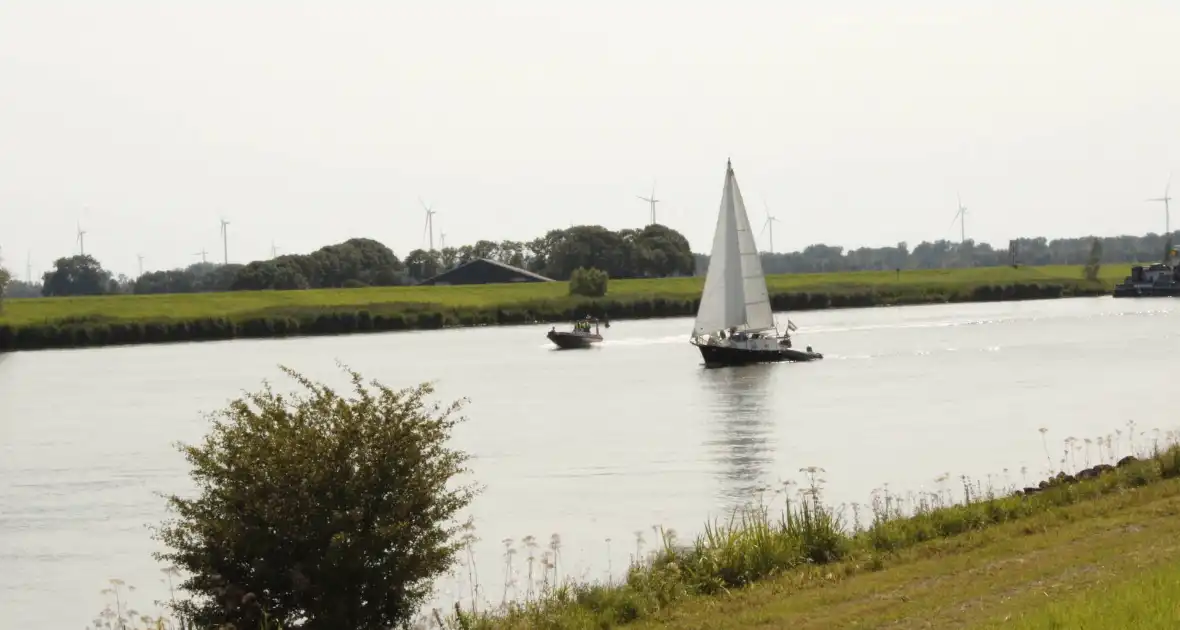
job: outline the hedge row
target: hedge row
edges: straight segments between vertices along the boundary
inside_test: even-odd
[[[441,329],[451,327],[566,321],[591,315],[613,319],[638,319],[695,315],[700,300],[653,298],[633,300],[592,300],[565,304],[541,302],[512,308],[375,313],[371,310],[322,309],[299,313],[263,314],[239,319],[207,318],[184,321],[129,322],[98,317],[63,320],[20,326],[0,326],[0,351],[26,350],[255,338],[270,338],[303,335],[332,335],[365,332]],[[969,290],[919,289],[896,291],[869,290],[849,293],[778,293],[771,296],[772,307],[778,311],[791,311],[907,304],[1017,300],[1103,294],[1103,288],[1083,285],[1039,284],[1015,284],[976,287]]]

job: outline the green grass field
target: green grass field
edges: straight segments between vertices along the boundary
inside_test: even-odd
[[[96,318],[111,321],[169,321],[216,317],[236,319],[309,309],[351,308],[425,310],[468,308],[504,308],[541,302],[569,303],[567,282],[552,283],[426,287],[383,287],[351,289],[151,295],[131,295],[65,298],[7,299],[0,314],[0,323],[15,326],[71,319]],[[899,276],[894,272],[860,272],[777,275],[767,277],[771,293],[796,292],[840,294],[877,289],[887,289],[913,292],[955,290],[969,291],[976,286],[1042,282],[1073,283],[1081,282],[1081,267],[1071,266],[1009,268],[1005,267],[903,271]],[[691,299],[699,297],[704,282],[702,277],[644,280],[611,280],[607,298],[622,301],[662,298]],[[1102,268],[1102,282],[1110,287],[1129,273],[1129,266],[1107,266]]]
[[[1159,630],[1180,628],[1180,560],[1172,553],[1165,552],[1162,557],[1156,557],[1120,575],[1108,575],[1108,580],[1093,582],[1069,595],[1015,616],[1009,623],[990,624],[994,626],[1029,630],[1045,628],[1111,630],[1119,628],[1141,628],[1145,630]]]

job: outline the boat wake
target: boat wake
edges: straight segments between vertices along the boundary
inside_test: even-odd
[[[1102,313],[1054,314],[1043,316],[1023,316],[1017,315],[1001,317],[958,319],[896,323],[869,324],[859,325],[809,326],[804,329],[807,334],[820,334],[884,330],[922,329],[927,328],[949,328],[965,326],[980,326],[1042,321],[1043,320],[1087,319],[1113,317],[1161,316],[1169,314],[1172,309],[1151,309],[1138,311],[1119,311]]]
[[[937,329],[971,326],[994,326],[1048,320],[1074,320],[1116,317],[1142,317],[1165,316],[1176,309],[1162,308],[1139,310],[1123,310],[1097,313],[1024,315],[900,322],[833,325],[810,325],[799,328],[800,340],[809,340],[814,336],[877,331]],[[616,338],[608,337],[601,342],[600,346],[613,348],[642,347],[687,343],[689,334],[680,334],[645,337]],[[832,358],[847,359],[858,358],[861,355],[828,355]],[[955,352],[955,348],[940,348],[934,352]],[[538,348],[552,349],[552,343],[541,343]],[[992,346],[985,351],[998,352],[999,346]],[[911,354],[920,356],[929,351],[917,351]]]
[[[883,324],[836,326],[810,326],[800,329],[800,340],[816,335],[883,330],[895,330],[952,327],[974,325],[988,325],[1016,321],[1016,318],[998,319],[983,319],[948,321]],[[683,343],[688,343],[689,334],[678,334],[655,337],[613,338],[604,339],[601,346],[618,347],[631,347]],[[542,344],[537,347],[551,347]]]
[[[1003,351],[1002,346],[992,346],[966,349],[953,347],[946,347],[918,350],[883,352],[872,354],[854,354],[844,355],[836,353],[825,353],[825,359],[840,360],[873,360],[910,357],[928,357],[943,354],[966,352],[997,353]]]
[[[689,334],[680,334],[660,337],[656,338],[634,338],[614,339],[602,342],[605,344],[609,343],[612,346],[644,346],[677,343],[687,343],[689,338]]]

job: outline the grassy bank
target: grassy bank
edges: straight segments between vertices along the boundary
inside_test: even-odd
[[[662,543],[644,559],[634,562],[623,581],[605,584],[567,581],[559,576],[560,541],[555,535],[547,551],[523,559],[507,548],[503,569],[505,594],[521,563],[528,564],[528,582],[519,603],[472,607],[470,602],[448,613],[439,610],[421,619],[419,626],[471,630],[651,628],[842,628],[846,627],[1081,628],[1104,630],[1176,627],[1180,581],[1180,455],[1174,434],[1147,444],[1131,424],[1126,434],[1092,441],[1067,440],[1063,467],[1076,460],[1080,465],[1035,484],[988,488],[967,479],[941,479],[938,491],[900,495],[878,490],[867,505],[831,507],[823,501],[819,469],[805,469],[808,481],[800,491],[785,485],[774,494],[782,512],[759,503],[726,522],[711,523],[697,539],[683,545],[672,531],[661,531]],[[119,599],[117,586],[107,618],[120,616],[127,599]],[[144,619],[148,627],[161,627],[158,620]],[[1123,455],[1138,447],[1139,456]]]
[[[1120,457],[1107,443],[1108,464],[1085,468],[1072,475],[1061,473],[1033,487],[995,494],[962,479],[963,500],[953,505],[944,492],[906,497],[878,494],[862,515],[854,506],[850,523],[842,519],[846,511],[823,505],[815,482],[785,504],[780,517],[759,506],[741,514],[738,520],[712,525],[692,544],[682,545],[666,532],[662,549],[645,562],[632,567],[624,583],[613,585],[572,583],[549,589],[533,600],[485,613],[456,611],[446,623],[451,627],[490,630],[537,628],[720,628],[961,627],[1075,628],[1176,627],[1176,599],[1140,606],[1150,597],[1180,594],[1180,447],[1152,448],[1150,457]],[[1077,457],[1081,449],[1072,439],[1068,449]]]
[[[618,319],[684,316],[695,314],[703,282],[703,277],[612,281],[607,296],[599,299],[571,298],[566,283],[424,287],[389,287],[335,290],[277,291],[7,300],[0,315],[0,351],[147,343],[330,334],[541,322],[559,322],[589,314]],[[1124,267],[1105,267],[1100,282],[1083,282],[1079,266],[996,268],[779,275],[767,277],[775,310],[797,311],[841,307],[1032,299],[1104,294],[1128,272]]]
[[[1124,630],[1177,628],[1177,602],[1180,597],[1180,519],[1180,482],[1174,479],[1137,487],[1126,487],[1072,504],[1061,505],[956,537],[924,543],[882,559],[877,566],[853,562],[791,573],[722,597],[688,599],[632,625],[637,629],[672,628],[688,629],[789,627],[799,629],[913,627]]]

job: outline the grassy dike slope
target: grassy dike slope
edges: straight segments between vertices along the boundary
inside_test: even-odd
[[[761,519],[704,539],[675,554],[666,549],[619,585],[565,587],[523,607],[468,617],[454,626],[486,630],[625,628],[631,629],[878,628],[1056,628],[1114,630],[1180,628],[1180,448],[1173,446],[1145,460],[1123,462],[1080,481],[1061,474],[1037,493],[1021,496],[972,498],[968,503],[916,509],[916,514],[889,516],[876,507],[872,523],[833,539],[823,518],[810,524],[796,512],[794,526]],[[838,550],[831,560],[791,560],[791,554],[820,548]],[[719,587],[708,579],[731,583]]]
[[[1170,480],[941,541],[925,544],[887,560],[883,570],[861,573],[858,566],[847,576],[845,567],[837,567],[821,575],[789,576],[718,599],[694,601],[633,628],[729,629],[783,627],[799,630],[834,628],[969,628],[1145,630],[1180,627],[1180,481]]]
[[[612,281],[607,296],[596,300],[569,297],[567,283],[425,287],[379,287],[356,289],[15,299],[6,301],[0,314],[0,351],[8,350],[257,337],[439,328],[450,326],[506,324],[540,321],[561,321],[590,312],[618,319],[692,315],[703,285],[703,277]],[[1128,272],[1123,266],[1104,268],[1100,283],[1083,282],[1079,266],[1006,267],[892,272],[859,272],[778,275],[767,277],[773,303],[777,310],[806,310],[834,307],[1025,299],[1102,294]]]

